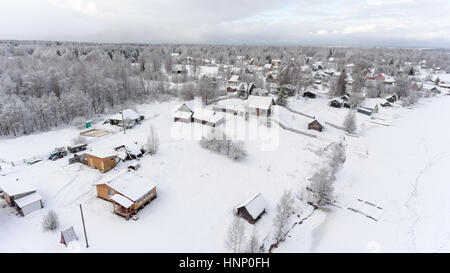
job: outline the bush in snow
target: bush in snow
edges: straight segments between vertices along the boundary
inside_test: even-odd
[[[153,155],[157,153],[159,148],[159,139],[153,126],[150,126],[150,131],[147,137],[147,152],[151,155]]]
[[[236,216],[234,216],[233,220],[228,230],[228,234],[226,242],[226,247],[234,253],[239,253],[241,252],[242,244],[245,239],[245,227],[243,221],[240,217]]]
[[[72,126],[78,129],[83,129],[85,127],[85,123],[86,121],[84,117],[78,116],[74,118],[71,123]]]
[[[353,133],[357,129],[356,120],[356,115],[354,110],[349,110],[348,114],[347,114],[343,123],[344,130],[349,133]]]
[[[319,208],[324,208],[328,207],[330,203],[333,199],[334,191],[334,182],[335,178],[333,174],[333,170],[332,167],[323,167],[314,173],[310,179],[310,188],[311,192],[309,200],[313,205]]]
[[[284,241],[286,235],[290,228],[289,223],[289,217],[293,214],[294,210],[294,199],[290,191],[285,191],[282,196],[276,207],[276,214],[274,220],[275,236],[276,242]]]
[[[411,91],[408,96],[403,99],[403,106],[410,106],[418,102],[419,98],[419,96],[417,92],[413,91]]]
[[[190,101],[188,100],[193,100],[195,95],[194,85],[190,83],[183,85],[180,90],[180,96],[183,100]]]
[[[223,154],[232,159],[237,161],[246,156],[247,153],[244,147],[244,143],[240,141],[235,142],[228,140],[225,136],[221,138],[211,137],[204,137],[200,140],[200,144],[203,148],[208,149],[215,152]]]
[[[44,230],[48,230],[50,231],[55,230],[58,226],[58,218],[56,213],[52,210],[51,210],[44,216],[43,221],[43,226]]]

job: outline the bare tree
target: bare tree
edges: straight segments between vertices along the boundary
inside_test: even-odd
[[[159,139],[153,126],[150,126],[150,130],[148,135],[147,138],[147,152],[151,155],[153,155],[157,153],[159,148]]]
[[[232,222],[228,230],[228,236],[226,241],[226,245],[228,249],[235,253],[239,253],[241,252],[242,244],[245,239],[245,227],[242,219],[239,217],[235,215],[233,218]]]
[[[333,198],[334,190],[334,180],[335,180],[332,167],[323,167],[314,173],[310,179],[310,191],[311,189],[310,198],[310,202],[315,206],[319,208],[324,208],[328,207]]]
[[[44,216],[43,221],[43,227],[45,230],[49,230],[51,231],[55,230],[58,226],[58,217],[56,213],[52,210],[49,210],[47,214]]]
[[[276,210],[276,214],[274,219],[275,237],[276,241],[284,241],[287,233],[289,229],[289,217],[293,214],[294,210],[294,199],[290,191],[285,191],[281,197],[277,205]]]
[[[247,253],[260,253],[261,251],[261,247],[256,229],[256,225],[253,229],[253,230],[252,234],[247,243],[246,250]]]

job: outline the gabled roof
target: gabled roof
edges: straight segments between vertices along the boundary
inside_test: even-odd
[[[266,205],[265,198],[261,195],[263,194],[258,193],[252,198],[243,203],[239,206],[237,207],[240,208],[245,207],[248,212],[252,217],[253,219],[257,219],[260,214],[264,212]]]
[[[248,98],[247,102],[247,106],[251,108],[256,108],[268,110],[271,106],[272,105],[276,104],[275,103],[272,97],[267,97],[251,95]]]
[[[106,177],[94,184],[98,185],[105,184],[117,192],[123,195],[129,199],[134,202],[140,198],[151,190],[156,187],[156,183],[153,182],[149,179],[145,178],[134,171],[127,169],[128,170],[123,170]]]
[[[78,239],[74,231],[73,226],[71,226],[71,227],[63,231],[61,231],[61,234],[63,238],[65,243],[68,244],[72,241],[74,241],[78,240]]]

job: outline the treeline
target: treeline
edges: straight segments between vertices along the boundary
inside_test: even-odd
[[[425,59],[429,66],[440,66],[444,69],[448,69],[449,55],[442,51],[399,49],[377,49],[304,47],[246,46],[206,45],[179,45],[97,44],[56,42],[20,41],[1,41],[0,46],[0,135],[20,135],[48,129],[64,124],[69,124],[77,117],[89,118],[95,115],[115,111],[124,106],[174,96],[189,98],[194,94],[203,96],[205,100],[212,101],[218,94],[215,89],[211,94],[208,89],[221,87],[216,84],[197,77],[199,66],[205,65],[205,60],[214,59],[217,64],[236,64],[236,55],[255,59],[258,64],[270,63],[272,59],[281,59],[284,64],[294,63],[298,66],[307,64],[311,58],[325,61],[331,56],[338,58],[341,65],[348,62],[365,62],[369,65],[376,65],[387,70],[406,61],[416,63]],[[192,68],[190,75],[171,75],[172,64],[187,64]],[[231,71],[218,70],[226,78]],[[175,58],[171,57],[171,53],[178,53],[179,57]],[[259,79],[253,78],[249,80],[255,81]]]

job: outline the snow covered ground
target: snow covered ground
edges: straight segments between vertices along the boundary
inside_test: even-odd
[[[450,251],[450,202],[448,198],[450,191],[450,185],[447,178],[447,167],[450,161],[450,131],[445,125],[450,114],[450,96],[442,97],[423,101],[412,110],[406,110],[388,127],[380,127],[367,130],[363,135],[368,147],[368,157],[363,157],[351,152],[347,154],[347,160],[337,178],[338,200],[344,208],[340,209],[333,207],[328,213],[318,211],[305,223],[294,228],[291,237],[277,250],[283,252],[311,251],[316,252],[373,252],[377,251],[392,252],[403,251],[446,252]],[[358,206],[358,198],[377,205],[384,210],[376,222],[360,213],[356,213],[346,208]]]
[[[141,105],[137,110],[148,118],[124,135],[120,131],[98,138],[90,138],[89,148],[106,148],[133,141],[144,143],[148,134],[150,125],[154,126],[160,138],[160,150],[155,156],[146,156],[139,161],[142,167],[138,172],[158,183],[158,198],[138,213],[139,219],[128,221],[114,214],[112,204],[97,198],[94,183],[104,176],[99,171],[77,163],[68,166],[67,157],[56,161],[44,161],[31,165],[10,166],[3,164],[0,179],[11,180],[19,179],[35,186],[43,196],[45,208],[23,217],[17,216],[14,209],[3,205],[5,200],[0,199],[0,252],[60,251],[105,252],[226,252],[224,239],[236,206],[258,193],[262,193],[268,204],[267,213],[256,225],[261,240],[271,232],[276,203],[286,188],[298,192],[307,185],[307,179],[324,160],[317,152],[331,142],[342,138],[344,132],[326,125],[323,133],[312,131],[320,138],[312,138],[281,129],[274,124],[270,129],[260,125],[256,127],[263,134],[275,133],[279,136],[276,149],[263,149],[264,140],[258,139],[244,141],[249,155],[239,163],[201,148],[196,139],[179,139],[180,131],[202,126],[172,122],[170,112],[179,101]],[[424,100],[412,110],[398,107],[380,109],[380,115],[388,126],[371,123],[368,116],[357,114],[360,137],[344,136],[348,147],[347,160],[337,178],[337,200],[345,207],[357,206],[357,198],[372,202],[384,209],[377,222],[345,208],[332,208],[328,213],[317,211],[308,220],[294,228],[291,235],[276,251],[286,252],[323,251],[450,251],[450,202],[448,198],[450,184],[446,183],[444,169],[450,160],[450,131],[445,128],[446,118],[450,116],[450,96],[441,96]],[[16,138],[0,140],[0,158],[9,161],[18,160],[50,151],[54,146],[70,145],[70,140],[78,135],[78,130],[68,128]],[[340,125],[348,109],[336,109],[326,106],[327,98],[321,97],[307,102],[303,99],[290,102],[289,107]],[[308,118],[282,109],[278,118],[294,128],[307,131]],[[59,216],[61,227],[55,232],[42,231],[42,216],[52,208]],[[59,244],[59,230],[73,225],[80,241],[69,248]],[[90,247],[85,249],[79,207],[81,203],[83,208]],[[121,162],[112,173],[125,168],[129,165]]]

